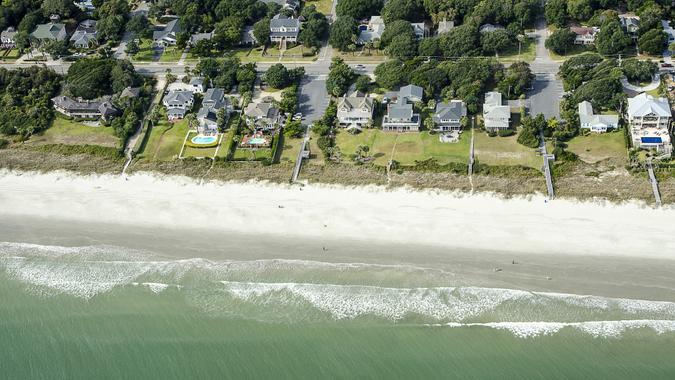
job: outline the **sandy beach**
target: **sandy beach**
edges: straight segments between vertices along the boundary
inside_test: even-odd
[[[35,217],[77,221],[243,233],[257,235],[273,234],[288,237],[365,240],[372,242],[427,245],[440,247],[522,253],[609,256],[667,259],[675,259],[675,242],[672,237],[675,208],[654,209],[638,202],[619,204],[562,200],[546,201],[544,196],[508,199],[485,193],[471,195],[436,191],[388,190],[376,187],[348,188],[333,186],[287,186],[257,183],[198,183],[193,180],[179,177],[160,177],[150,174],[138,174],[125,178],[118,176],[81,176],[60,172],[43,174],[7,172],[0,173],[0,208],[5,215]]]

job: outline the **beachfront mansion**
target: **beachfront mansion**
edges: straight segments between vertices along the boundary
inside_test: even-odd
[[[656,98],[645,93],[643,93],[635,97],[628,99],[628,122],[630,126],[631,139],[634,147],[646,149],[654,149],[661,153],[668,154],[672,154],[672,145],[670,136],[671,110],[668,100],[664,98]]]

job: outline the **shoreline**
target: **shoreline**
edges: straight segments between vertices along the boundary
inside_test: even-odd
[[[317,239],[350,239],[354,241],[431,246],[442,248],[497,251],[508,253],[579,255],[665,259],[675,259],[675,243],[670,240],[670,223],[675,215],[675,208],[654,209],[638,201],[620,203],[559,200],[548,202],[542,194],[508,198],[490,193],[468,193],[378,186],[352,187],[313,184],[302,187],[261,182],[223,182],[211,180],[200,183],[190,178],[138,172],[125,178],[119,175],[79,175],[68,172],[33,173],[2,170],[0,174],[0,207],[6,215],[177,229],[184,230],[224,231],[259,236],[271,235]]]

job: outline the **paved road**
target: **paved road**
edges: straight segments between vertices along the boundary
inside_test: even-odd
[[[323,115],[330,101],[326,88],[326,75],[311,75],[305,77],[302,82],[300,87],[299,102],[299,110],[305,117],[304,122],[309,124],[319,120]]]
[[[533,88],[528,93],[529,107],[529,111],[531,115],[543,114],[547,118],[560,118],[560,100],[563,94],[563,86],[561,81],[555,78],[555,74],[544,74],[538,73],[533,84]]]

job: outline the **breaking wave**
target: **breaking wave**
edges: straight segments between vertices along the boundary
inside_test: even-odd
[[[471,328],[482,327],[508,331],[521,338],[544,336],[570,329],[597,337],[616,337],[628,330],[647,328],[659,333],[675,332],[675,303],[507,289],[460,286],[431,286],[436,283],[453,284],[454,274],[440,270],[409,266],[339,263],[291,260],[219,261],[201,259],[169,260],[153,253],[106,246],[72,247],[46,246],[17,243],[0,243],[0,274],[25,285],[28,291],[43,296],[62,294],[88,299],[110,292],[134,288],[155,296],[178,296],[207,313],[277,322],[317,322],[362,320],[436,327]],[[411,279],[426,286],[405,286]]]

